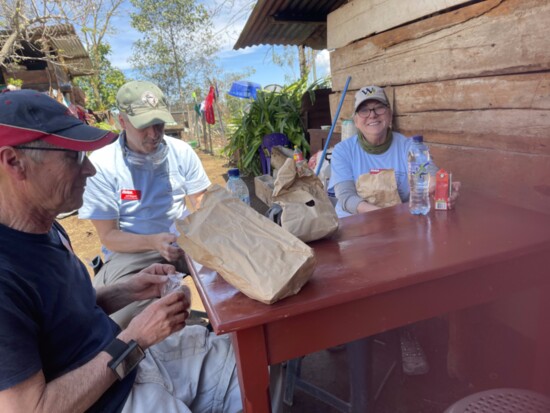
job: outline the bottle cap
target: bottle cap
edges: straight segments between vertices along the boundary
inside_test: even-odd
[[[231,177],[240,177],[240,172],[238,168],[232,168],[228,170],[228,176]]]
[[[421,135],[414,135],[416,136],[412,136],[413,141],[418,142],[423,142],[423,136]]]

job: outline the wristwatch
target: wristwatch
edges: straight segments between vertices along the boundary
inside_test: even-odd
[[[145,357],[145,353],[135,340],[131,340],[127,343],[116,338],[103,350],[113,357],[112,360],[108,362],[108,366],[114,373],[119,381],[124,379]]]

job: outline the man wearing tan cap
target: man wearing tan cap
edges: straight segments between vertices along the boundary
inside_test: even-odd
[[[84,203],[78,215],[83,219],[91,219],[102,243],[105,263],[93,280],[96,287],[116,283],[153,263],[173,263],[181,273],[187,270],[183,257],[183,252],[177,244],[177,235],[174,224],[175,220],[184,218],[188,213],[185,202],[188,198],[194,207],[198,206],[203,195],[210,182],[197,155],[187,143],[164,135],[164,124],[175,121],[170,113],[163,92],[151,82],[133,81],[123,85],[117,94],[117,106],[120,112],[119,121],[123,131],[115,144],[95,152],[89,157],[97,170],[97,174],[89,180],[84,196]],[[122,328],[151,301],[134,303],[111,316]]]

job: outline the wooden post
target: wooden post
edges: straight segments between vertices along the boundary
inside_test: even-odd
[[[222,137],[225,141],[225,135],[223,123],[221,109],[220,111],[219,105],[218,105],[216,100],[215,99],[214,104],[218,113],[218,118],[221,130],[222,136]]]
[[[202,127],[204,142],[204,146],[206,151],[208,151],[208,150],[207,131],[205,117],[203,113],[201,116],[201,119]]]
[[[212,125],[208,124],[208,143],[207,148],[209,148],[209,152],[212,154],[213,154],[212,139],[212,135],[211,126]]]

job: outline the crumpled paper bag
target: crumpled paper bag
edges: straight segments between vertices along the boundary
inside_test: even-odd
[[[274,146],[271,151],[271,165],[273,170],[277,170],[281,168],[287,159],[293,158],[293,150],[282,146]]]
[[[393,169],[378,169],[366,174],[360,175],[356,183],[356,189],[359,196],[369,203],[382,208],[400,204],[401,202],[397,188],[395,173]]]
[[[333,205],[328,196],[321,181],[315,174],[304,162],[301,166],[297,167],[293,159],[288,159],[279,170],[274,185],[272,201],[283,207],[280,219],[282,227],[303,241],[308,242],[324,238],[331,235],[338,229],[339,221]]]
[[[229,283],[249,297],[267,304],[271,304],[283,298],[297,293],[312,275],[315,265],[315,257],[312,249],[304,243],[241,201],[232,197],[230,193],[217,184],[208,189],[203,198],[199,209],[182,220],[175,223],[180,235],[177,242],[191,258],[203,265],[216,271]]]

